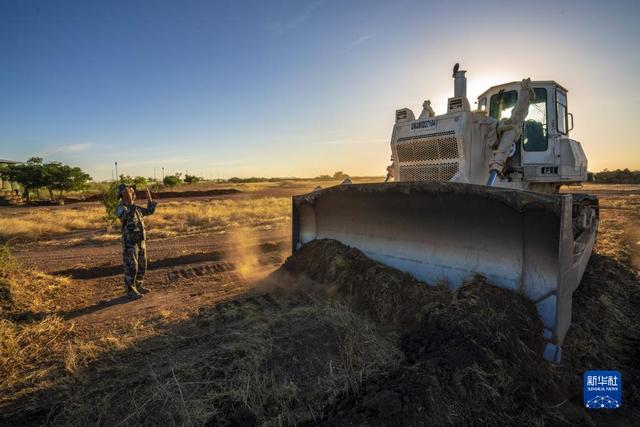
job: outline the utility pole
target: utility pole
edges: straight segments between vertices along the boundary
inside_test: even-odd
[[[115,163],[115,170],[117,182],[119,183],[118,166],[117,160]]]

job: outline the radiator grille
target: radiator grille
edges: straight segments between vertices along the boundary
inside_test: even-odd
[[[397,145],[398,161],[402,163],[411,162],[439,161],[448,160],[458,160],[459,156],[457,138],[454,136],[441,136],[443,137],[413,139],[405,141],[399,140]]]
[[[454,131],[447,131],[430,134],[399,139],[396,145],[397,158],[399,163],[401,181],[450,181],[459,171],[460,156],[457,139]]]
[[[441,182],[450,181],[456,174],[459,170],[458,163],[447,163],[449,164],[433,165],[400,166],[401,174],[400,181],[432,181]]]

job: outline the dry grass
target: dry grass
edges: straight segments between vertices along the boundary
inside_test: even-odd
[[[70,332],[70,327],[57,316],[48,316],[43,319],[21,323],[13,319],[15,315],[48,312],[54,307],[49,296],[61,287],[68,286],[68,280],[52,278],[42,274],[26,272],[11,255],[6,246],[0,249],[0,346],[0,405],[7,400],[16,398],[41,388],[51,386],[55,381],[56,374],[63,361],[66,348],[65,340]]]
[[[8,246],[0,246],[0,288],[4,290],[0,294],[1,313],[50,313],[56,309],[55,296],[61,291],[71,286],[71,281],[63,277],[54,277],[40,272],[25,270],[10,252]]]
[[[168,237],[180,234],[203,232],[223,232],[233,228],[251,228],[255,230],[263,230],[287,223],[290,219],[291,200],[283,197],[265,197],[250,199],[228,199],[214,200],[207,202],[196,201],[184,202],[170,202],[160,205],[153,216],[148,217],[147,222],[151,237]]]
[[[266,296],[259,294],[225,303],[192,319],[163,329],[161,334],[143,340],[137,339],[126,346],[107,352],[87,369],[76,371],[75,380],[59,397],[64,403],[51,421],[55,424],[69,425],[106,424],[164,424],[168,420],[177,425],[217,425],[224,420],[242,416],[243,411],[255,417],[260,425],[291,425],[315,420],[321,413],[322,405],[342,392],[357,388],[366,375],[395,366],[398,359],[398,352],[393,343],[394,339],[380,334],[372,324],[361,319],[344,306],[294,293],[277,291]],[[123,339],[110,336],[109,341]]]
[[[43,208],[21,209],[20,215],[13,215],[7,210],[2,210],[5,215],[0,222],[0,241],[18,240],[25,241],[30,241],[83,229],[97,229],[103,226],[102,219],[104,212],[100,207],[94,206],[93,207]]]
[[[117,333],[106,333],[96,338],[89,335],[78,335],[72,322],[65,321],[58,313],[60,301],[73,292],[74,283],[68,278],[56,277],[26,269],[12,256],[7,246],[1,246],[0,251],[0,406],[32,394],[41,390],[58,386],[71,374],[106,352],[122,350],[141,337],[151,335],[155,332],[149,329],[142,331],[132,326],[126,327]]]
[[[146,222],[151,238],[171,237],[180,234],[206,232],[223,232],[240,227],[261,230],[272,228],[290,221],[290,199],[283,197],[259,197],[251,199],[226,199],[161,203],[153,216],[147,217]],[[54,208],[34,208],[21,211],[20,215],[11,214],[5,209],[5,216],[0,222],[0,241],[33,241],[45,238],[53,238],[77,230],[99,230],[107,227],[103,221],[104,211],[99,206],[85,207],[70,206]],[[120,236],[115,228],[108,233],[91,236],[89,239],[100,242],[117,240]]]

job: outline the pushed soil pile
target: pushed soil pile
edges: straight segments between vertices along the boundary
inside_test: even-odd
[[[603,425],[632,419],[637,412],[637,390],[632,386],[625,390],[626,408],[615,413],[589,412],[581,406],[582,374],[587,369],[618,369],[628,378],[637,378],[632,359],[637,353],[637,332],[615,333],[614,327],[633,326],[634,311],[628,306],[629,291],[638,288],[633,271],[610,259],[596,256],[575,300],[582,324],[574,324],[565,344],[566,351],[574,353],[557,366],[543,360],[542,323],[533,304],[523,296],[491,285],[480,276],[454,291],[428,286],[405,274],[379,264],[365,256],[359,251],[332,240],[317,240],[306,245],[285,262],[285,268],[296,275],[307,277],[320,284],[332,295],[345,300],[358,311],[397,328],[401,335],[398,345],[404,356],[398,368],[364,379],[356,393],[347,393],[326,407],[322,424],[330,425]],[[611,334],[608,339],[593,333],[597,323]],[[606,321],[596,313],[616,308]],[[608,342],[615,354],[607,353],[603,341]]]
[[[331,295],[344,299],[350,307],[378,321],[390,322],[403,326],[413,325],[423,312],[428,312],[433,306],[448,301],[450,297],[450,291],[444,286],[430,287],[415,279],[410,275],[378,263],[367,257],[357,249],[346,246],[334,240],[323,239],[311,242],[286,260],[284,267],[287,271],[310,279]]]
[[[449,302],[433,308],[408,332],[400,338],[400,347],[405,357],[401,366],[392,371],[365,381],[361,395],[349,397],[328,410],[325,424],[394,424],[399,421],[403,425],[459,425],[464,424],[495,425],[497,419],[500,425],[527,425],[541,415],[544,406],[556,394],[553,383],[542,362],[542,325],[532,304],[523,297],[478,280],[453,292]]]

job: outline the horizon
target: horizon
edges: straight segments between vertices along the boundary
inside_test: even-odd
[[[5,54],[5,64],[0,71],[0,88],[6,101],[0,107],[0,157],[23,162],[33,156],[80,166],[98,181],[111,179],[116,160],[119,174],[150,177],[178,172],[194,174],[209,179],[236,177],[312,177],[341,171],[354,176],[383,176],[390,159],[389,143],[395,110],[406,106],[419,114],[423,100],[430,99],[437,114],[441,114],[452,91],[451,67],[457,62],[467,71],[469,101],[473,106],[477,95],[493,85],[529,77],[533,80],[554,80],[568,89],[569,109],[576,118],[571,138],[581,142],[589,160],[589,171],[640,169],[640,145],[632,124],[640,93],[633,71],[640,67],[640,30],[634,22],[640,11],[638,2],[541,2],[514,8],[503,2],[436,4],[417,2],[388,3],[316,1],[220,5],[196,0],[186,7],[170,2],[120,2],[87,6],[84,2],[45,3],[4,2],[0,7],[0,46]]]

